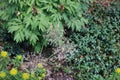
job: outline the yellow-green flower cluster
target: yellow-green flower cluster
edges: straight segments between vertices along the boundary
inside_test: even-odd
[[[43,68],[43,67],[42,63],[38,63],[38,68]]]
[[[0,56],[4,58],[8,56],[8,53],[6,51],[2,51],[0,55]]]
[[[28,73],[23,73],[22,76],[23,79],[25,80],[29,79],[30,74]]]
[[[39,80],[42,80],[42,77],[38,77]]]
[[[15,57],[19,60],[23,59],[22,58],[22,55],[18,55]]]
[[[43,66],[42,63],[38,63],[38,65],[37,65],[40,70],[41,68],[43,72],[39,78],[39,80],[42,80],[40,79],[45,78],[46,74],[46,70]]]
[[[0,77],[2,78],[6,77],[6,73],[2,71],[0,73]]]
[[[120,73],[120,68],[118,68],[114,71],[117,73]]]
[[[10,74],[14,76],[16,75],[18,71],[16,70],[18,69],[13,68],[10,70]]]
[[[45,78],[46,74],[44,73],[40,76],[43,78]]]

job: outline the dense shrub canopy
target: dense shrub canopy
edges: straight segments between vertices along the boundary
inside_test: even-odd
[[[0,3],[0,18],[3,23],[2,27],[3,26],[6,27],[7,31],[12,34],[12,35],[14,39],[17,43],[27,41],[30,45],[34,46],[34,47],[36,51],[40,51],[42,47],[46,44],[46,41],[43,35],[45,35],[46,34],[49,27],[52,26],[56,27],[57,26],[61,27],[62,30],[66,25],[67,27],[72,29],[73,30],[77,30],[79,31],[84,24],[87,23],[87,19],[84,18],[83,14],[87,9],[88,6],[87,5],[89,2],[89,0],[68,0],[1,0]],[[5,25],[4,23],[5,21]]]

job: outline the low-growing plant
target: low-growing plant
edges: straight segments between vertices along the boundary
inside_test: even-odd
[[[2,79],[6,80],[10,80],[8,79],[13,80],[41,80],[45,78],[46,74],[46,70],[40,62],[35,68],[33,72],[29,71],[27,71],[20,69],[20,67],[23,62],[23,60],[24,60],[22,55],[18,55],[15,57],[11,59],[9,55],[6,51],[1,51],[0,56],[0,80],[4,80]]]
[[[120,23],[120,17],[117,15],[120,15],[120,10],[116,5],[111,3],[111,6],[109,6],[103,7],[102,5],[92,3],[95,4],[91,6],[91,12],[88,16],[90,20],[89,19],[89,24],[82,28],[80,32],[73,32],[71,38],[75,43],[77,46],[76,50],[74,53],[74,55],[68,56],[68,64],[73,71],[75,76],[74,77],[78,80],[107,80],[110,76],[116,67],[119,67],[120,63],[120,59],[119,61],[120,55]]]

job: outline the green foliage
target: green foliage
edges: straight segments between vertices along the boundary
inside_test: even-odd
[[[89,22],[90,23],[83,28],[82,28],[80,32],[74,32],[71,37],[72,40],[76,43],[78,47],[75,49],[77,49],[74,55],[68,56],[68,59],[69,65],[74,72],[76,71],[76,73],[74,73],[76,79],[79,80],[107,80],[117,66],[118,68],[120,64],[120,59],[119,61],[120,55],[120,41],[119,43],[120,37],[120,16],[120,9],[114,5],[112,6],[106,7],[102,7],[99,5],[95,5],[91,6],[92,10],[92,14],[88,14]]]
[[[60,27],[66,27],[73,29],[71,30],[75,30],[79,31],[84,24],[88,23],[87,19],[82,15],[84,14],[87,9],[89,1],[89,0],[84,1],[84,0],[63,0],[1,0],[0,3],[0,20],[2,21],[3,27],[5,27],[9,33],[10,33],[13,35],[14,41],[16,41],[18,43],[26,41],[28,41],[26,42],[33,46],[36,51],[39,52],[42,48],[45,44],[46,46],[46,40],[44,36],[51,25],[55,27],[58,25],[60,25]]]
[[[120,80],[120,74],[118,73],[114,73],[116,72],[112,73],[112,75],[106,80]]]

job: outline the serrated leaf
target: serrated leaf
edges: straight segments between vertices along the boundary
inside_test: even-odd
[[[22,31],[17,31],[16,33],[15,31],[14,39],[17,43],[20,42],[24,41],[24,35]]]
[[[32,33],[31,32],[30,43],[33,45],[35,45],[37,41],[38,40],[39,40],[38,36],[36,34]]]

